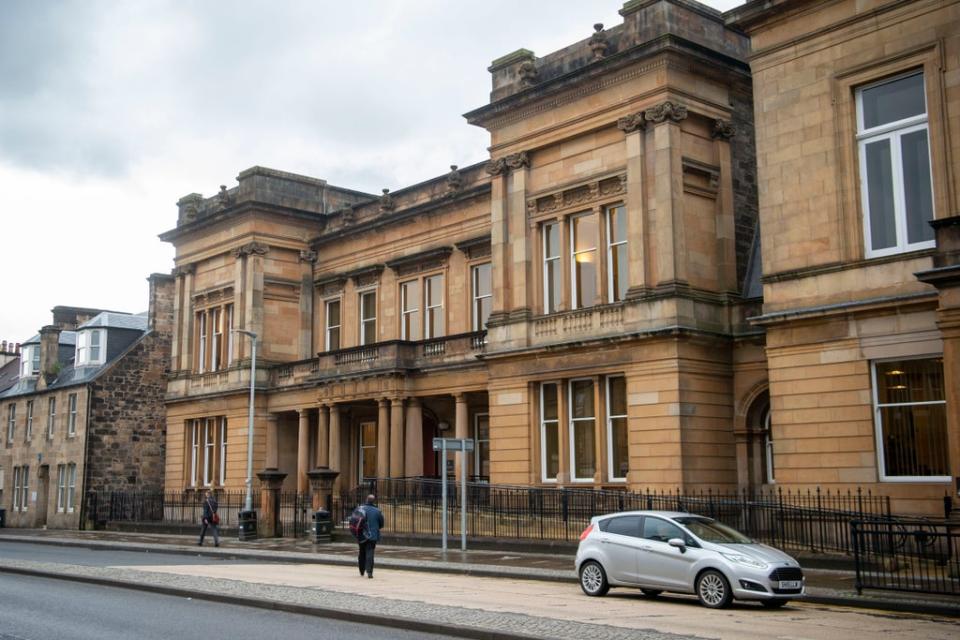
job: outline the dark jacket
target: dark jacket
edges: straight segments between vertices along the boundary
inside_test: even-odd
[[[364,504],[363,508],[365,512],[365,519],[366,523],[364,541],[380,542],[381,537],[380,529],[384,526],[384,518],[382,513],[374,504]]]
[[[217,512],[218,508],[218,504],[216,498],[211,496],[210,498],[204,498],[203,507],[203,521],[212,524],[213,514]]]

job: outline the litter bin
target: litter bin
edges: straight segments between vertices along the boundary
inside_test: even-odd
[[[321,509],[317,511],[313,514],[313,527],[314,543],[330,542],[332,537],[333,524],[331,515],[329,511]]]
[[[242,541],[254,540],[258,538],[257,525],[257,516],[256,511],[239,511],[238,518],[239,540]]]
[[[5,526],[5,516],[6,510],[2,508],[0,508],[0,528],[4,528]]]

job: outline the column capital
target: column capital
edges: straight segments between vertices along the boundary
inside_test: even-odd
[[[716,119],[710,136],[715,139],[723,139],[728,140],[736,135],[736,130],[731,121],[720,119]]]
[[[454,394],[455,402],[460,403],[466,402],[466,393],[462,392],[459,392]]]
[[[379,408],[380,407],[386,407],[389,405],[390,399],[386,397],[382,397],[377,400]]]
[[[265,244],[253,241],[236,248],[232,251],[232,255],[237,259],[251,255],[265,255],[268,251],[268,246]]]
[[[626,134],[646,130],[647,123],[644,117],[645,112],[638,112],[633,114],[619,118],[617,121],[617,127]]]
[[[421,402],[418,396],[409,396],[411,397],[407,398],[408,402],[408,406],[413,407],[417,407],[421,406]]]
[[[686,106],[679,103],[668,100],[644,111],[644,119],[655,124],[659,124],[665,122],[680,122],[688,117],[688,111]]]

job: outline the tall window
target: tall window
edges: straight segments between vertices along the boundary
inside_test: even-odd
[[[492,310],[492,286],[491,281],[492,267],[491,263],[485,263],[472,267],[472,325],[473,331],[480,331],[485,329],[490,314]]]
[[[35,401],[31,400],[26,402],[26,432],[25,437],[28,441],[32,439],[33,428],[34,406],[34,402]]]
[[[326,328],[325,332],[326,336],[326,351],[338,350],[341,346],[340,336],[341,322],[341,306],[340,299],[334,299],[326,302],[325,314]]]
[[[68,436],[72,436],[76,434],[77,416],[77,393],[71,393],[68,397],[68,425],[67,432]]]
[[[950,476],[942,358],[874,362],[875,423],[881,479],[894,481],[929,480],[950,481]]]
[[[219,420],[220,444],[219,467],[219,482],[221,486],[225,485],[227,461],[227,421],[226,417],[221,417]]]
[[[543,270],[544,292],[544,313],[553,313],[560,308],[562,279],[560,240],[560,222],[551,222],[543,225],[543,249],[544,263]]]
[[[571,217],[572,228],[571,241],[571,300],[575,309],[593,306],[596,300],[597,284],[597,247],[598,231],[596,218],[591,212]]]
[[[51,396],[48,400],[47,432],[48,439],[52,439],[55,433],[56,419],[56,398]]]
[[[412,280],[401,284],[401,309],[402,313],[401,324],[401,339],[406,340],[420,340],[419,302],[420,280]]]
[[[443,275],[434,275],[424,279],[425,307],[425,338],[429,339],[445,335]]]
[[[16,417],[16,404],[11,402],[8,406],[7,433],[7,442],[12,443],[15,435]]]
[[[622,376],[613,376],[606,379],[607,435],[608,476],[611,481],[626,481],[629,469],[627,406],[626,379]]]
[[[207,315],[205,311],[201,311],[197,313],[198,341],[198,365],[197,372],[202,373],[206,372],[207,354]]]
[[[227,343],[227,348],[226,363],[229,365],[233,363],[234,357],[234,331],[233,314],[234,308],[233,304],[228,304],[225,308]]]
[[[763,445],[764,465],[765,479],[766,483],[771,484],[775,482],[773,442],[771,424],[771,413],[768,407],[763,418]]]
[[[360,424],[360,481],[371,478],[376,478],[377,474],[377,422],[364,422]]]
[[[191,423],[191,439],[190,454],[191,458],[190,469],[190,482],[191,486],[198,486],[198,474],[200,450],[201,420],[193,420]]]
[[[22,347],[21,356],[21,369],[20,373],[21,377],[27,377],[39,374],[40,364],[40,350],[39,345],[31,345]]]
[[[102,330],[94,330],[89,332],[90,342],[90,361],[94,363],[98,363],[103,361],[101,354],[101,346]]]
[[[20,492],[19,507],[20,511],[25,512],[28,510],[29,488],[29,465],[20,466]]]
[[[81,331],[77,334],[77,338],[75,360],[76,364],[81,365],[98,364],[104,362],[103,334],[103,330],[97,329],[87,329]]]
[[[570,432],[572,480],[593,480],[596,468],[596,448],[595,437],[596,409],[594,399],[594,383],[592,379],[573,379],[569,383],[570,419],[569,426]]]
[[[73,513],[75,506],[76,482],[76,463],[71,463],[67,465],[67,491],[66,496],[67,500],[66,504],[68,513]]]
[[[934,233],[928,223],[933,217],[933,199],[926,106],[923,73],[917,72],[882,81],[857,90],[858,137],[861,185],[867,257],[877,257],[935,246]]]
[[[209,418],[203,421],[204,440],[203,463],[203,482],[204,486],[209,486],[213,484],[214,474],[215,436],[214,420]]]
[[[61,464],[57,466],[57,503],[56,507],[58,513],[64,513],[66,506],[67,477],[66,466],[67,465]]]
[[[215,308],[210,311],[212,328],[211,363],[211,371],[218,371],[222,366],[223,326],[222,327],[223,316],[221,308]]]
[[[627,245],[627,229],[625,208],[622,204],[606,208],[607,240],[607,264],[608,302],[622,301],[625,297],[629,283]]]
[[[20,511],[21,507],[22,468],[20,467],[13,467],[13,511]]]
[[[377,342],[377,294],[376,290],[360,292],[359,297],[360,319],[360,344],[363,345],[373,344]]]
[[[476,444],[475,449],[474,474],[484,481],[489,480],[490,474],[490,446],[489,417],[489,413],[479,413],[475,415],[474,433],[474,437]]]
[[[555,383],[543,383],[540,387],[540,397],[541,467],[543,471],[542,481],[547,482],[556,482],[560,469],[560,454],[559,445],[560,441],[559,424],[559,385]]]

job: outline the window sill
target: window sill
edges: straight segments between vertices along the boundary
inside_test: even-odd
[[[952,480],[951,476],[881,476],[879,481],[883,483],[900,484],[906,483],[925,484],[950,484]]]

